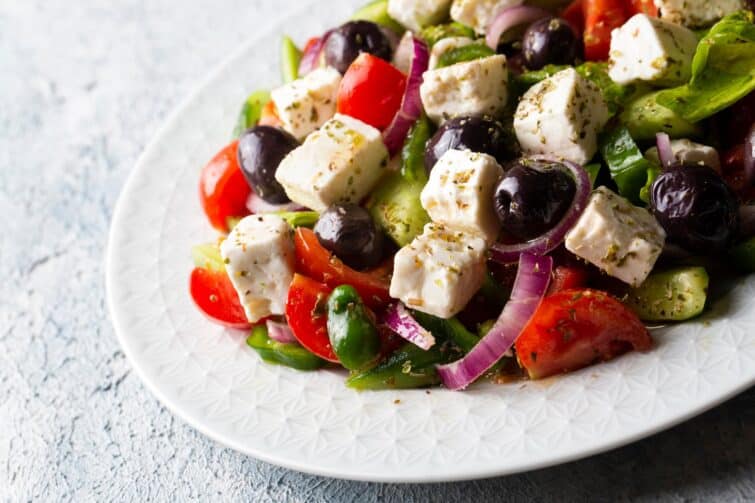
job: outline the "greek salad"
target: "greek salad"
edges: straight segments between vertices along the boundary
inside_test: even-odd
[[[200,200],[209,223],[221,234],[216,242],[195,246],[189,292],[199,310],[216,323],[249,332],[247,342],[264,361],[307,371],[338,366],[348,370],[347,385],[358,390],[440,386],[461,391],[477,380],[539,379],[653,347],[649,326],[685,321],[703,313],[723,269],[742,275],[755,270],[755,67],[755,18],[746,0],[575,0],[567,5],[541,0],[377,0],[358,10],[350,20],[310,39],[301,49],[287,36],[281,46],[282,85],[254,92],[245,100],[231,139],[203,169],[200,176]]]

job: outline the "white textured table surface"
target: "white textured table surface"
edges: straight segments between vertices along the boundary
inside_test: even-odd
[[[211,1],[131,0],[58,2],[0,0],[0,501],[98,500],[181,501],[190,500],[313,501],[502,501],[603,500],[742,501],[755,499],[755,389],[706,414],[648,440],[587,460],[522,475],[460,484],[401,486],[355,483],[304,475],[259,462],[216,445],[177,420],[154,399],[132,373],[116,341],[104,302],[103,257],[110,215],[119,191],[138,154],[170,110],[234,47],[285,12],[294,0],[221,0]]]

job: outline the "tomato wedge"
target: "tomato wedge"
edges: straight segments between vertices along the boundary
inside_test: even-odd
[[[583,0],[575,0],[567,6],[561,13],[561,18],[566,20],[576,31],[579,37],[581,37],[584,30]]]
[[[589,271],[585,268],[561,265],[563,266],[558,266],[554,269],[548,293],[550,294],[566,290],[581,288],[585,286],[589,277]]]
[[[344,75],[339,88],[337,108],[338,112],[356,118],[381,130],[389,126],[401,105],[406,85],[406,76],[394,66],[380,58],[367,53],[362,53],[351,65]]]
[[[251,190],[240,168],[237,158],[237,147],[238,141],[234,141],[219,151],[203,169],[200,176],[200,202],[209,221],[214,228],[223,233],[228,232],[228,219],[242,217],[248,215],[249,211],[246,206],[246,202]]]
[[[327,301],[332,289],[326,285],[296,273],[289,289],[286,307],[286,317],[289,325],[294,335],[302,346],[314,354],[326,360],[337,363],[338,359],[333,350],[329,338],[327,328]]]
[[[584,37],[584,43],[585,59],[593,61],[604,60],[608,58],[610,48],[611,32],[614,28],[620,27],[629,18],[623,0],[583,0],[583,9],[585,22]]]
[[[630,16],[641,13],[653,17],[658,17],[659,13],[659,8],[655,5],[654,0],[629,0],[630,8]]]
[[[532,380],[585,367],[597,361],[606,361],[633,349],[643,351],[652,348],[652,342],[648,330],[634,313],[620,302],[604,292],[586,289],[562,291],[546,297],[530,322],[515,343],[515,347],[520,365],[525,368]]]
[[[328,250],[322,246],[314,232],[310,229],[299,227],[295,233],[296,267],[297,272],[322,282],[334,288],[340,285],[349,284],[357,290],[365,304],[374,309],[379,308],[390,302],[389,290],[390,280],[390,265],[380,267],[371,271],[360,272],[348,267]]]
[[[192,272],[190,278],[190,292],[192,299],[201,312],[210,320],[229,328],[240,329],[247,329],[251,327],[235,290],[225,271],[217,271],[201,268],[195,268]]]

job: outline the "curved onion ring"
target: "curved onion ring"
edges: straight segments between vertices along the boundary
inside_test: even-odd
[[[529,24],[543,18],[552,16],[552,14],[546,10],[538,7],[522,5],[507,8],[502,11],[496,16],[487,29],[486,40],[487,46],[494,50],[497,49],[503,35],[508,31],[517,26],[524,24]]]

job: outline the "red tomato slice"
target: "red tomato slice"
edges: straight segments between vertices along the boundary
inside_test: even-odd
[[[248,215],[249,211],[246,206],[246,202],[251,190],[239,166],[237,158],[237,141],[233,141],[219,152],[215,156],[203,169],[200,176],[200,201],[207,217],[214,228],[221,232],[228,232],[228,219],[233,217],[237,218]]]
[[[588,290],[565,290],[546,297],[530,322],[515,343],[518,360],[533,380],[581,368],[596,362],[609,360],[632,349],[644,351],[653,347],[648,330],[631,310],[614,298],[603,292]]]
[[[548,293],[551,294],[565,290],[575,289],[584,287],[587,283],[589,276],[589,271],[585,268],[561,265],[555,268]]]
[[[561,14],[561,18],[564,19],[571,24],[581,38],[584,28],[583,0],[575,0],[565,8]]]
[[[269,101],[262,109],[258,125],[262,125],[281,128],[283,124],[278,115],[276,107],[274,101]]]
[[[630,16],[641,13],[645,14],[652,17],[658,17],[659,11],[658,7],[655,5],[654,0],[629,0],[630,8]]]
[[[321,245],[314,232],[310,229],[300,227],[295,231],[296,270],[301,273],[324,283],[334,288],[341,285],[347,284],[352,286],[357,290],[365,304],[374,309],[386,305],[390,300],[389,292],[390,278],[390,265],[380,267],[371,271],[361,272],[348,267],[328,250]]]
[[[585,21],[584,42],[585,59],[593,61],[604,60],[608,58],[612,30],[622,25],[629,18],[623,0],[584,0],[583,9]]]
[[[209,319],[214,322],[230,328],[239,329],[247,329],[251,327],[235,290],[225,271],[214,271],[209,269],[195,268],[192,272],[190,278],[190,292],[192,299],[201,312]]]
[[[378,129],[385,129],[391,123],[401,104],[406,85],[406,76],[391,64],[379,58],[368,53],[362,53],[351,65],[345,74],[339,87],[337,108],[338,112],[358,119]]]
[[[294,335],[302,346],[314,354],[326,360],[337,363],[338,359],[333,350],[329,338],[327,328],[327,300],[333,288],[296,273],[289,289],[286,308],[286,315],[288,323]]]

